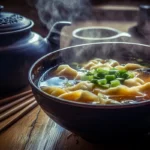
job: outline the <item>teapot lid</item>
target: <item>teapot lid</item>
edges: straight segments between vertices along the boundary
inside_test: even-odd
[[[18,14],[14,13],[6,12],[2,12],[2,11],[4,7],[5,6],[1,6],[0,4],[0,34],[4,34],[8,33],[17,32],[23,29],[24,29],[24,30],[32,27],[34,23],[32,23],[34,22]]]

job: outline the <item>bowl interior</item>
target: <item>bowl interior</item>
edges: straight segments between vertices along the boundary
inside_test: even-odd
[[[65,48],[49,54],[43,57],[36,62],[32,67],[29,74],[29,79],[31,84],[38,90],[39,90],[38,85],[40,78],[43,74],[44,73],[51,68],[55,67],[57,65],[63,64],[67,64],[73,62],[80,62],[78,63],[86,62],[91,59],[93,58],[112,59],[119,61],[129,62],[134,60],[141,59],[148,61],[150,60],[150,47],[146,45],[130,43],[119,43],[113,42],[111,43],[107,42],[103,42],[105,43],[100,43],[86,44]],[[73,103],[71,102],[69,101],[69,103]]]

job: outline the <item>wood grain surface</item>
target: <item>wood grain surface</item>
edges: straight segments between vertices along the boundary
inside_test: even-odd
[[[21,119],[14,125],[4,132],[0,134],[0,149],[3,150],[99,150],[114,150],[112,149],[119,150],[127,150],[131,149],[135,150],[138,149],[145,150],[145,144],[141,143],[127,144],[125,141],[123,145],[122,145],[116,142],[112,143],[102,144],[104,143],[98,144],[92,144],[87,142],[78,136],[68,131],[61,127],[50,119],[43,111],[39,106],[38,106],[24,117]],[[146,148],[146,150],[150,148],[150,146]]]

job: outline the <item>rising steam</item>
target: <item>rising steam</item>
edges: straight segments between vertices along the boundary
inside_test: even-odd
[[[45,24],[49,30],[55,22],[60,21],[69,21],[74,22],[82,20],[82,21],[91,19],[93,15],[92,16],[92,11],[90,1],[88,0],[37,0],[36,7],[37,8],[40,19],[44,25]]]

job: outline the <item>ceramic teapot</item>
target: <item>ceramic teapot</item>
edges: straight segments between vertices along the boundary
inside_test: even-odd
[[[15,91],[27,85],[28,83],[28,71],[33,62],[44,55],[54,50],[59,49],[60,38],[60,34],[59,34],[62,28],[66,25],[72,25],[70,24],[72,23],[63,21],[61,22],[56,22],[52,27],[49,33],[46,38],[44,38],[37,33],[31,31],[32,26],[33,28],[34,23],[33,21],[18,14],[7,12],[2,11],[3,7],[4,6],[0,6],[0,95],[2,95],[11,91]]]

